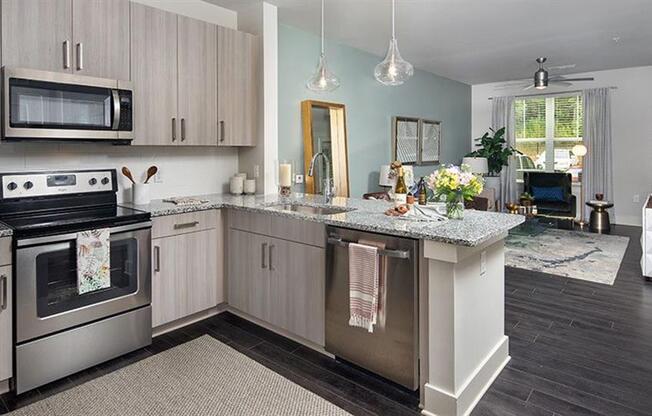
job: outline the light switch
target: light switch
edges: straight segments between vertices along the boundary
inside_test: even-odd
[[[301,174],[296,174],[295,177],[295,183],[298,184],[302,184],[304,181],[304,176]]]

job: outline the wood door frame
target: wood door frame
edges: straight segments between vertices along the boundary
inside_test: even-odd
[[[344,104],[313,100],[303,100],[301,104],[302,123],[303,129],[305,188],[305,193],[315,193],[314,179],[308,175],[310,164],[313,156],[312,111],[313,107],[325,108],[329,110],[331,114],[331,131],[332,143],[337,143],[333,148],[333,153],[331,163],[333,166],[332,175],[336,185],[336,195],[348,197],[350,193],[348,154],[348,136],[346,124],[346,110]],[[335,172],[340,172],[344,177],[335,182]],[[334,112],[339,115],[335,121],[332,116]],[[333,130],[337,131],[336,135],[333,139]],[[341,113],[341,120],[338,118]],[[332,129],[335,124],[336,129]]]

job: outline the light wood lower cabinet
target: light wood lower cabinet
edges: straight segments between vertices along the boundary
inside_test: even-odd
[[[235,229],[229,231],[229,264],[228,299],[230,305],[259,319],[320,345],[324,345],[324,302],[325,248],[318,247],[289,241]]]
[[[12,329],[13,325],[12,312],[12,269],[11,265],[5,265],[0,267],[0,381],[6,380],[12,377],[13,365],[12,361],[13,339],[13,333]],[[5,248],[1,241],[5,240],[11,241],[10,239],[0,239],[0,249]],[[0,257],[5,257],[3,252]]]
[[[153,327],[157,327],[214,307],[224,301],[223,290],[222,254],[223,250],[221,216],[218,215],[214,228],[170,235],[152,240],[153,259],[152,288],[152,313]],[[154,226],[160,228],[176,218],[184,224],[186,214],[156,218]],[[184,226],[180,232],[187,230]]]

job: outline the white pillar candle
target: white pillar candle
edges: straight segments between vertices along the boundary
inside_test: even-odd
[[[287,163],[283,163],[279,165],[279,182],[280,186],[286,187],[290,187],[292,185],[291,176],[292,169],[291,168],[291,164]]]

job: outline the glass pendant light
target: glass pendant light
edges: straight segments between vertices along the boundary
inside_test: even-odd
[[[306,84],[307,88],[316,92],[321,92],[332,91],[338,88],[340,85],[339,79],[332,73],[328,70],[325,56],[324,47],[324,6],[325,0],[321,0],[321,52],[318,65],[315,72]]]
[[[402,84],[410,78],[414,72],[413,66],[402,58],[398,48],[395,32],[395,0],[392,0],[392,36],[385,59],[375,67],[374,75],[377,81],[386,86],[397,86]]]

